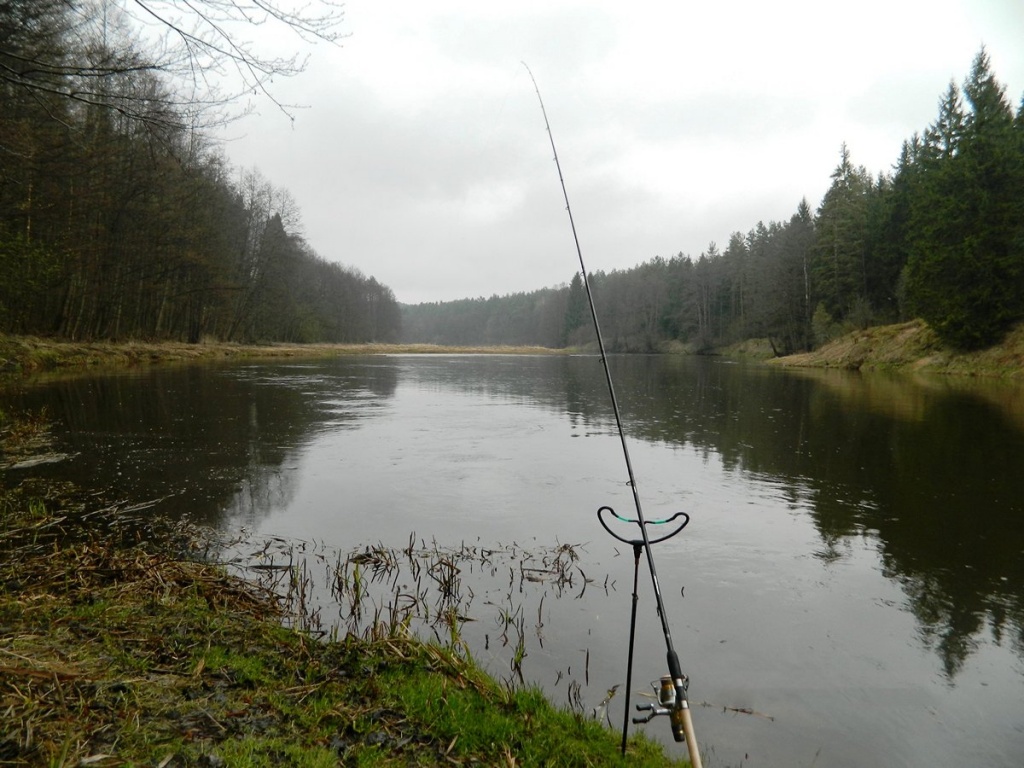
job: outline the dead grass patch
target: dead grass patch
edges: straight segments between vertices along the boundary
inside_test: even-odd
[[[1024,377],[1024,325],[1018,326],[998,345],[989,349],[975,352],[957,352],[944,347],[933,332],[923,321],[916,320],[905,323],[874,327],[850,333],[812,352],[775,359],[770,363],[787,367],[818,367],[854,370],[898,370],[927,373],[1014,378]]]

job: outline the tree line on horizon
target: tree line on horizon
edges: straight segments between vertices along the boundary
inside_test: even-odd
[[[300,212],[287,191],[274,186],[257,171],[231,168],[216,145],[204,138],[207,128],[229,120],[217,111],[230,107],[232,99],[181,88],[181,75],[202,78],[232,64],[255,79],[242,82],[249,90],[260,90],[274,74],[286,76],[299,70],[290,63],[257,58],[242,42],[221,37],[218,21],[242,8],[201,0],[187,6],[199,22],[186,28],[173,17],[166,17],[167,29],[186,38],[178,51],[146,51],[123,3],[63,0],[0,0],[0,332],[52,335],[78,340],[136,338],[199,341],[204,338],[233,341],[356,342],[397,340],[401,316],[392,290],[372,278],[321,257],[301,236]],[[277,19],[306,33],[317,30],[298,13]],[[328,15],[318,36],[330,40]],[[195,59],[205,51],[224,60]]]
[[[1009,329],[1024,319],[1024,99],[1015,113],[982,48],[961,88],[952,81],[940,100],[937,119],[906,141],[892,170],[874,177],[855,163],[845,142],[824,198],[813,212],[805,198],[787,222],[760,222],[746,233],[734,232],[723,250],[713,242],[697,259],[681,253],[670,258],[656,257],[631,269],[592,273],[589,279],[607,348],[617,351],[658,351],[675,342],[700,351],[755,338],[767,338],[778,355],[810,350],[849,330],[921,317],[951,347],[965,351],[997,344]],[[595,338],[580,274],[567,285],[506,296],[403,306],[403,341],[456,344],[538,344],[551,347],[585,346]]]

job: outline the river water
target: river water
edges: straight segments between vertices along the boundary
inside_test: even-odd
[[[652,547],[673,639],[689,684],[696,731],[708,766],[1019,766],[1024,764],[1024,387],[1000,382],[823,371],[794,372],[708,359],[629,356],[610,359],[644,512],[653,520],[685,510],[692,520],[678,536]],[[622,726],[634,561],[631,547],[615,541],[599,524],[595,510],[605,504],[634,517],[632,497],[599,360],[593,357],[375,356],[312,362],[238,363],[149,369],[21,385],[0,395],[0,408],[47,412],[64,460],[4,472],[7,485],[33,476],[63,479],[127,502],[153,502],[147,512],[295,543],[320,553],[408,547],[463,552],[458,587],[467,595],[462,638],[497,677],[538,682],[557,703],[590,709],[619,684],[606,713],[617,732]],[[665,648],[646,562],[641,562],[632,707],[665,670]],[[640,727],[680,756],[664,717]],[[558,582],[526,577],[543,571],[554,555],[569,565]],[[322,617],[343,628],[352,611],[328,604]],[[509,625],[519,628],[520,666],[510,665]],[[625,523],[619,534],[634,538],[638,529]]]

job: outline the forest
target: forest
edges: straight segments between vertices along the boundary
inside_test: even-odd
[[[301,213],[292,197],[253,169],[233,169],[208,129],[226,121],[235,96],[210,89],[206,73],[232,68],[243,75],[237,92],[263,93],[287,115],[268,90],[270,82],[302,70],[295,62],[261,58],[235,39],[222,37],[228,24],[280,21],[310,37],[331,40],[336,16],[274,17],[274,3],[257,4],[267,18],[251,19],[249,6],[205,0],[179,6],[196,15],[188,34],[177,18],[161,19],[179,45],[157,49],[137,37],[140,5],[98,0],[0,0],[0,332],[72,338],[322,342],[402,341],[453,344],[584,346],[594,338],[584,283],[578,273],[564,285],[511,295],[402,306],[387,286],[316,252],[302,236]],[[617,351],[708,350],[753,338],[769,340],[777,355],[811,349],[848,330],[920,317],[951,347],[970,351],[995,344],[1024,317],[1024,100],[1015,110],[982,48],[961,86],[952,81],[940,97],[935,122],[908,138],[890,170],[872,176],[842,144],[828,190],[815,209],[803,199],[788,221],[760,222],[699,254],[652,258],[630,269],[588,276],[608,347]]]
[[[828,189],[815,210],[803,199],[787,222],[758,222],[750,231],[731,233],[723,250],[714,241],[696,258],[680,253],[670,258],[656,257],[628,270],[592,273],[588,278],[607,347],[614,351],[655,352],[680,344],[698,353],[749,339],[768,339],[777,355],[809,350],[851,330],[914,318],[924,319],[946,345],[959,350],[981,349],[998,343],[1009,329],[1024,318],[1024,99],[1015,111],[982,48],[962,86],[952,81],[940,98],[936,121],[906,140],[891,170],[874,176],[854,162],[850,149],[843,143]],[[464,344],[539,344],[552,347],[584,346],[594,338],[584,284],[579,273],[566,285],[519,294],[402,307],[404,341]]]
[[[205,0],[183,5],[193,17],[154,16],[176,47],[152,47],[139,42],[139,19],[128,14],[172,13],[175,6],[41,0],[0,0],[0,332],[88,339],[136,339],[317,342],[395,341],[399,333],[400,309],[391,290],[374,279],[318,255],[302,237],[300,211],[286,190],[277,188],[257,171],[232,168],[216,143],[208,139],[209,129],[228,121],[235,96],[207,88],[211,73],[233,69],[241,74],[238,91],[266,93],[271,80],[299,72],[296,62],[265,59],[222,31],[233,24],[280,21],[305,35],[330,40],[337,16],[275,16],[274,2],[248,7]]]

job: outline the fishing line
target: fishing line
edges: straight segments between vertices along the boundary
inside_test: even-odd
[[[509,99],[516,86],[516,82],[520,76],[520,72],[517,68],[508,79],[506,87],[499,103],[497,111],[492,113],[487,129],[483,138],[483,143],[488,146],[493,142],[498,132],[504,125],[503,119],[507,108]]]
[[[523,65],[531,79],[541,108],[559,178],[579,262],[606,380],[629,480],[642,539],[637,544],[645,550],[648,568],[652,579],[657,609],[665,642],[670,681],[662,686],[663,695],[658,698],[664,708],[651,708],[651,717],[660,714],[669,714],[672,724],[673,735],[677,743],[685,739],[693,768],[702,768],[686,694],[688,679],[683,675],[673,642],[651,547],[651,542],[636,482],[595,304],[579,240],[555,143],[544,103],[536,79],[524,60]],[[670,702],[666,693],[674,688],[674,693]]]

